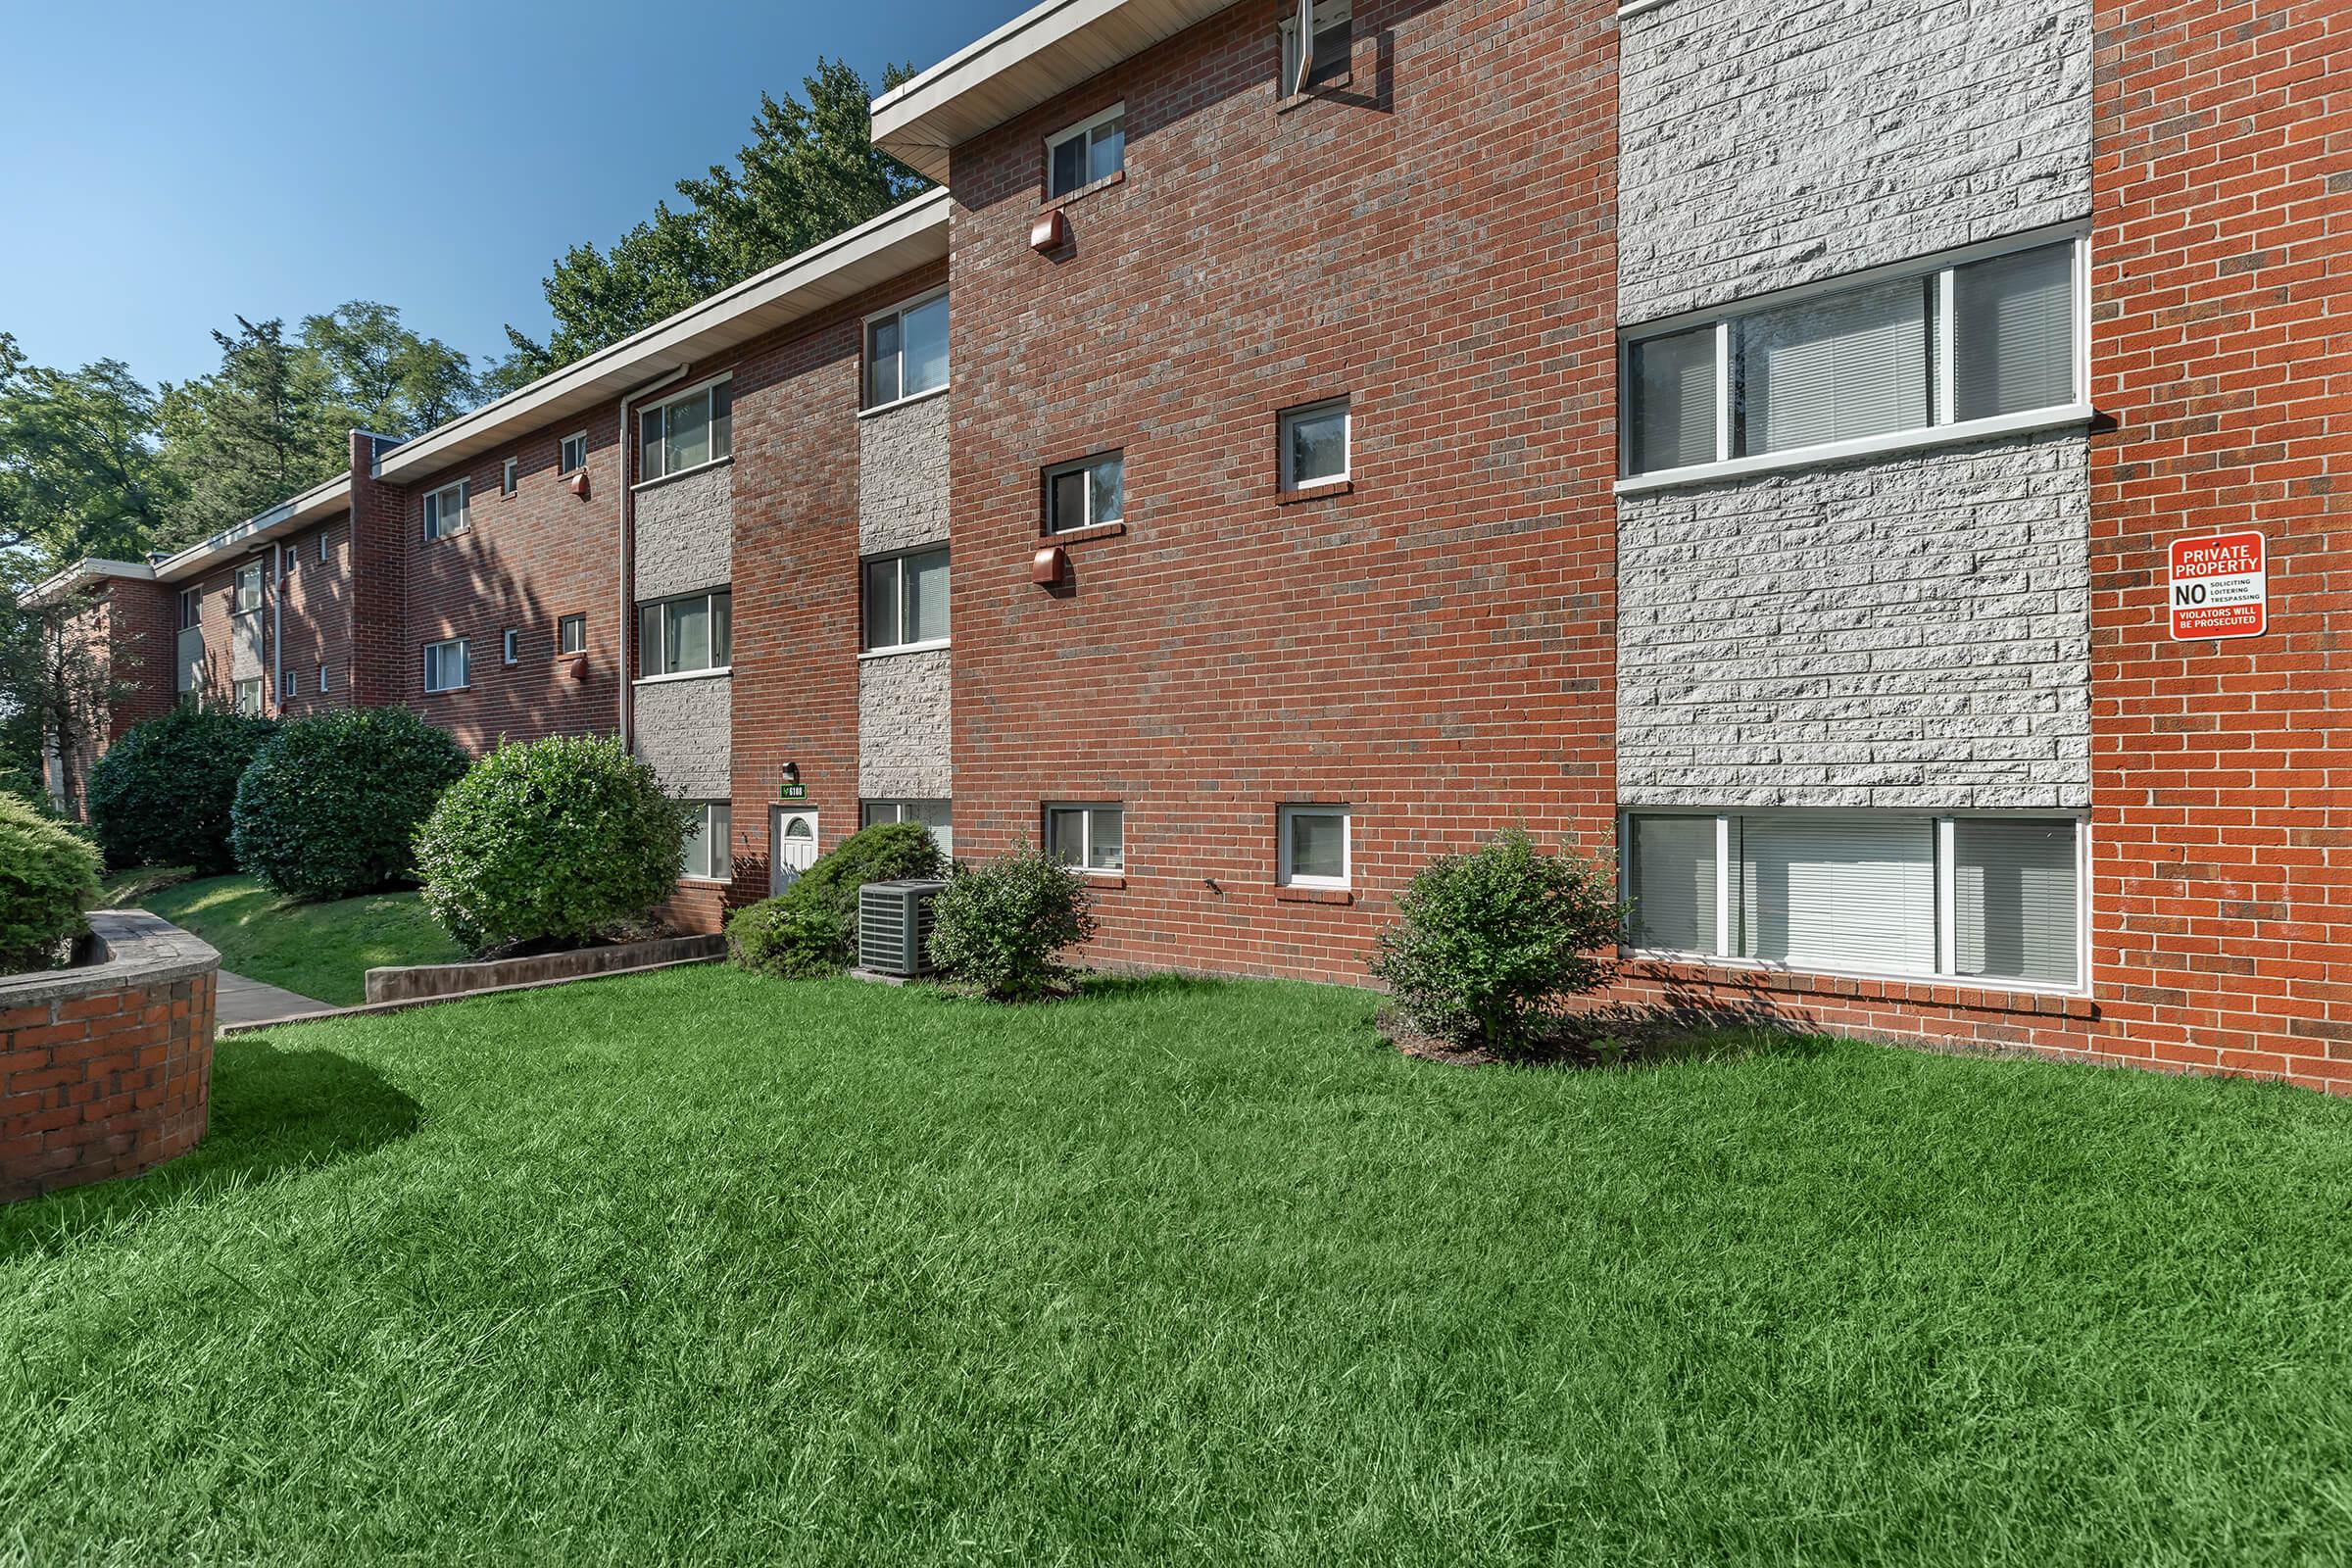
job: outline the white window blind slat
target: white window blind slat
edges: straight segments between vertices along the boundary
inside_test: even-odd
[[[1742,318],[1740,324],[1743,374],[1739,392],[1743,455],[1755,455],[1926,426],[1929,422],[1929,291],[1922,279],[1909,277]]]
[[[1717,461],[1715,327],[1709,326],[1636,343],[1629,351],[1633,396],[1631,472],[1641,473]]]
[[[2075,398],[2073,245],[2066,243],[1999,257],[1955,269],[1953,275],[1954,303],[1953,388],[1956,417],[1965,420],[2068,404]]]
[[[1827,812],[1803,817],[1748,817],[1738,823],[1742,956],[1790,965],[1932,972],[1936,964],[1936,849],[1934,821],[1918,817],[1874,818]]]
[[[2079,966],[2077,827],[2072,821],[1960,819],[1954,823],[1953,865],[1954,962],[1957,973],[2065,986],[2077,984]]]
[[[1633,900],[1634,945],[1641,948],[1689,953],[1713,953],[1717,931],[1717,825],[1713,816],[1645,816],[1631,819],[1630,892]]]

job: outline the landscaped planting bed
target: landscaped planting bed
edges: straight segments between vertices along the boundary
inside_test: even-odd
[[[339,1006],[365,1002],[365,973],[370,966],[455,962],[467,955],[439,928],[416,892],[385,892],[318,903],[304,903],[270,891],[247,874],[185,881],[146,895],[141,906],[195,934],[220,952],[223,969]]]
[[[1291,985],[1099,981],[1082,1000],[1024,1010],[843,981],[791,986],[708,966],[222,1041],[207,1142],[161,1172],[0,1211],[0,1555],[33,1560],[1541,1563],[1753,1562],[2115,1563],[2324,1560],[2341,1551],[2352,1459],[2352,1107],[2295,1091],[1754,1035],[1676,1064],[1589,1072],[1437,1067],[1380,1047],[1369,994]]]

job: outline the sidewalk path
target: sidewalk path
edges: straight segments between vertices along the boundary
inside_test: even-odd
[[[221,1025],[243,1025],[267,1022],[295,1015],[332,1010],[332,1004],[222,970],[218,974],[217,1022]]]

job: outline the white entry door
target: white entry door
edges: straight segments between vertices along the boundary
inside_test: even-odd
[[[771,808],[770,839],[771,896],[780,894],[812,864],[817,855],[817,816],[815,812],[777,806]]]

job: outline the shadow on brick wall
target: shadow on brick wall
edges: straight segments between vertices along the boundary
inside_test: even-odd
[[[231,1186],[242,1187],[358,1157],[409,1135],[419,1122],[422,1106],[368,1066],[329,1050],[280,1050],[258,1039],[233,1037],[217,1042],[212,1077],[210,1127],[192,1152],[144,1175],[67,1191],[0,1208],[0,1260],[70,1251],[95,1237],[166,1213]]]

